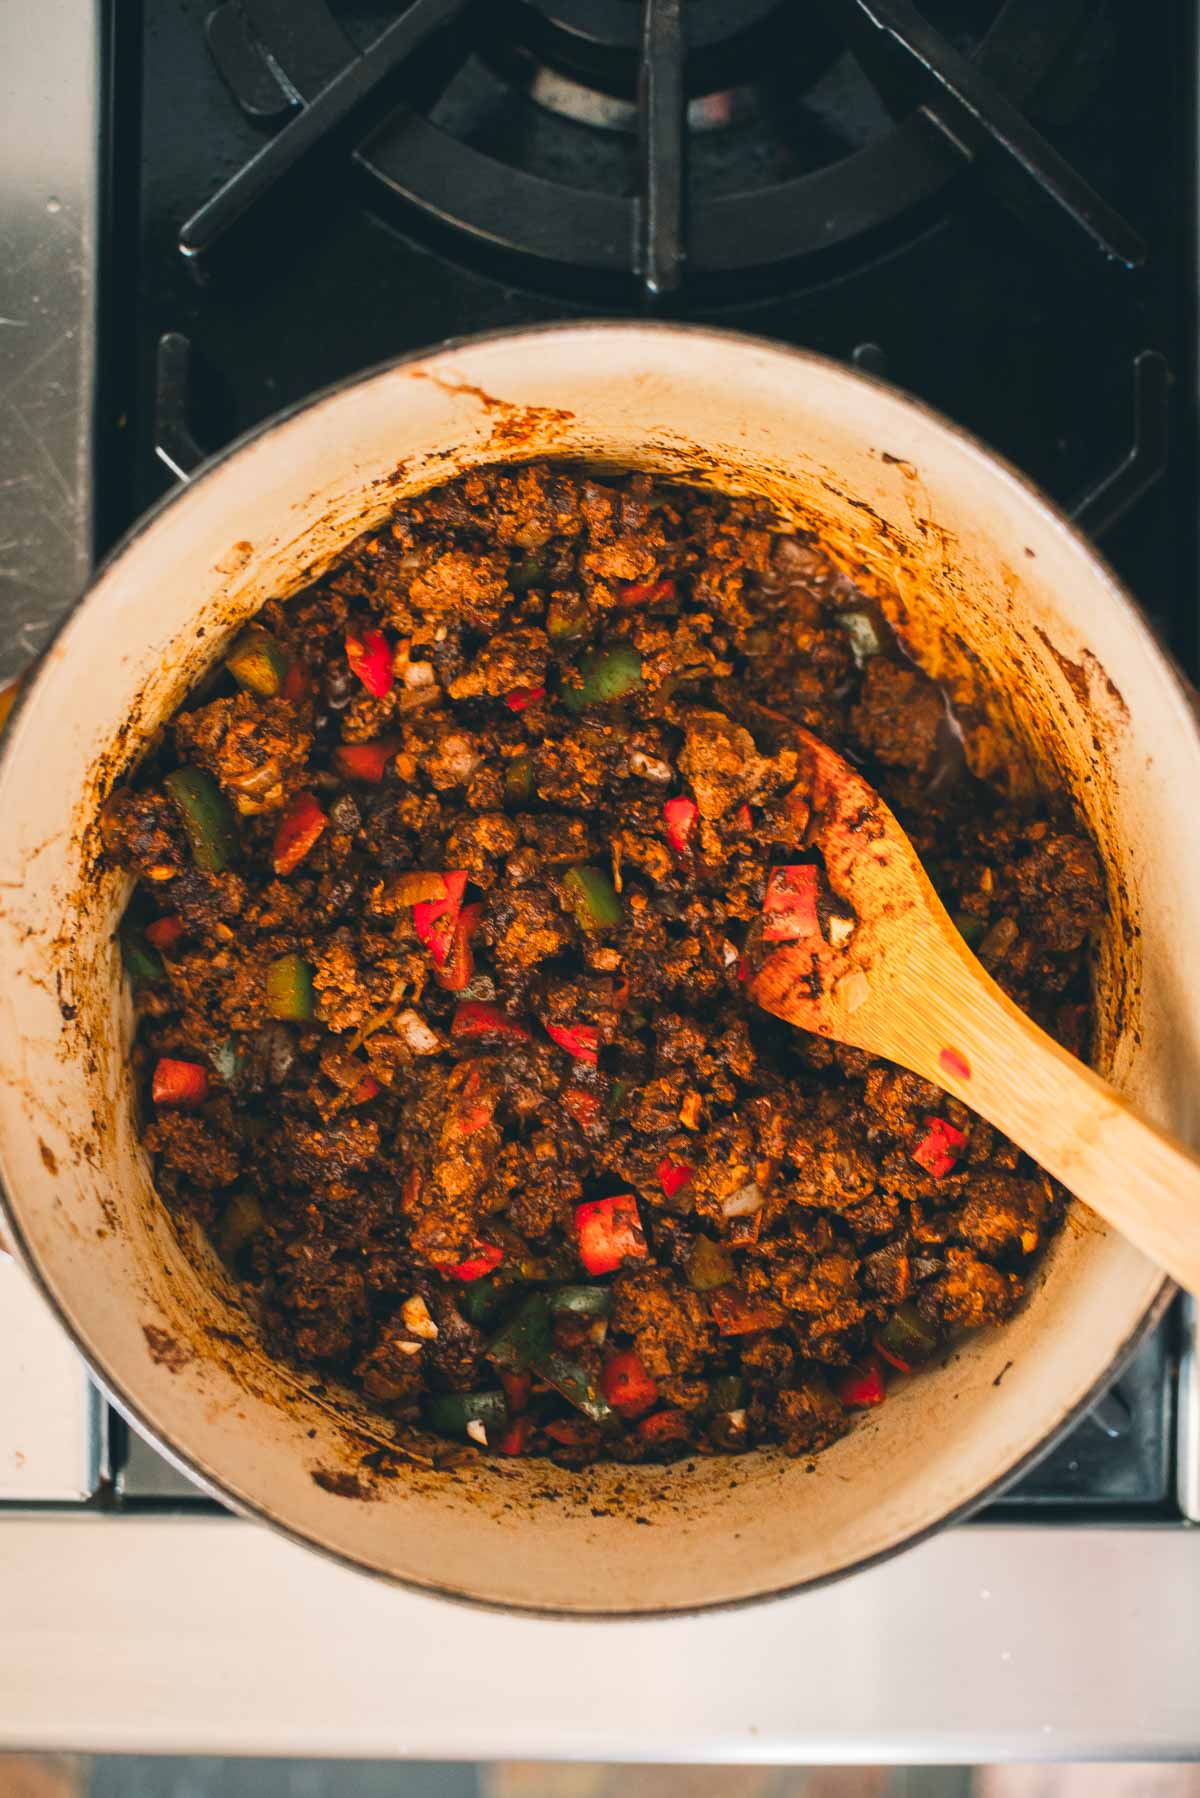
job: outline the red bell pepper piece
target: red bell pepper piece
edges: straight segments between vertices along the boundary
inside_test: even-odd
[[[656,1168],[656,1174],[665,1195],[670,1198],[684,1188],[693,1177],[695,1170],[691,1164],[676,1162],[664,1156]]]
[[[207,1071],[202,1065],[178,1059],[163,1057],[157,1062],[152,1077],[152,1099],[157,1106],[190,1107],[202,1103],[208,1095],[209,1086]]]
[[[627,1418],[636,1418],[651,1410],[658,1400],[657,1384],[646,1368],[640,1356],[633,1349],[616,1353],[606,1362],[601,1375],[601,1386],[605,1397],[611,1406]]]
[[[185,932],[184,920],[176,913],[155,920],[146,926],[144,932],[147,941],[160,951],[171,948]]]
[[[794,941],[820,933],[816,905],[818,886],[818,870],[813,864],[772,867],[768,879],[763,909],[764,920],[763,939],[768,942]]]
[[[731,1286],[714,1291],[711,1302],[713,1318],[721,1335],[741,1335],[779,1328],[785,1320],[785,1313],[782,1306],[772,1299],[760,1297],[751,1298]]]
[[[878,1355],[872,1354],[862,1363],[845,1370],[837,1382],[836,1390],[837,1396],[844,1405],[856,1407],[870,1407],[883,1402],[886,1392],[881,1362]]]
[[[651,582],[624,583],[619,590],[622,603],[629,605],[658,602],[673,599],[676,593],[676,581],[669,577]]]
[[[273,863],[276,874],[285,875],[293,871],[311,850],[325,829],[328,819],[314,795],[308,791],[298,793],[291,799],[282,814],[275,833],[273,848]]]
[[[338,745],[333,752],[333,760],[339,772],[346,779],[376,784],[380,783],[397,749],[396,743],[386,738],[366,742]]]
[[[553,1419],[544,1426],[544,1434],[552,1440],[562,1445],[572,1447],[577,1446],[587,1439],[589,1432],[587,1426],[580,1421],[567,1418]]]
[[[496,1094],[481,1091],[482,1084],[478,1068],[471,1067],[457,1099],[455,1114],[455,1123],[459,1134],[467,1136],[475,1133],[489,1122],[495,1110]]]
[[[351,1091],[349,1102],[356,1105],[367,1102],[377,1096],[382,1089],[379,1082],[371,1074],[365,1074]]]
[[[599,1095],[588,1088],[577,1086],[569,1086],[562,1092],[561,1097],[564,1107],[582,1129],[588,1131],[598,1123],[602,1115],[603,1108]]]
[[[588,1272],[598,1275],[614,1271],[627,1259],[647,1258],[648,1250],[634,1194],[623,1194],[596,1201],[585,1202],[576,1208],[574,1221],[579,1241],[580,1256]]]
[[[483,903],[479,902],[462,908],[456,921],[449,952],[444,968],[435,970],[435,978],[440,986],[449,991],[460,991],[470,983],[474,969],[473,956],[470,939],[483,913]]]
[[[378,630],[369,629],[361,632],[348,631],[344,642],[349,665],[369,693],[376,697],[382,697],[388,693],[394,682],[391,648],[385,636]]]
[[[512,1371],[500,1368],[497,1374],[504,1392],[509,1412],[514,1415],[527,1410],[532,1392],[532,1374],[527,1371]]]
[[[595,1025],[561,1025],[546,1022],[545,1029],[555,1043],[575,1058],[591,1066],[598,1066],[599,1031]]]
[[[516,714],[520,712],[545,697],[546,690],[545,686],[519,686],[505,696],[505,705]]]
[[[646,1443],[655,1446],[663,1446],[685,1440],[689,1433],[689,1423],[686,1413],[677,1409],[667,1409],[642,1418],[636,1427],[636,1433]]]
[[[477,1242],[471,1254],[461,1262],[446,1269],[449,1276],[465,1283],[472,1282],[491,1273],[504,1260],[504,1250],[495,1245]]]
[[[533,1420],[526,1416],[521,1416],[514,1419],[495,1443],[496,1452],[508,1456],[519,1456],[528,1452],[534,1432]]]
[[[418,938],[429,951],[436,967],[443,968],[449,959],[467,881],[466,871],[452,871],[442,875],[444,890],[443,897],[416,903],[413,907],[413,923]]]
[[[299,703],[308,696],[311,689],[311,679],[308,668],[302,660],[294,659],[289,665],[284,681],[281,695],[283,699],[292,703]]]
[[[692,835],[699,816],[698,806],[694,800],[686,796],[676,796],[666,802],[663,809],[668,840],[672,848],[680,855],[688,852]]]
[[[911,1150],[912,1158],[934,1177],[943,1178],[952,1171],[965,1145],[965,1133],[937,1116],[926,1119],[926,1128]]]
[[[456,1038],[469,1040],[500,1036],[514,1037],[523,1040],[530,1040],[530,1030],[518,1020],[511,1017],[495,1004],[479,1001],[463,1001],[457,1007],[451,1025],[451,1035]]]

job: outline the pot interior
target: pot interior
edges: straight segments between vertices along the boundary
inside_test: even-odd
[[[1069,792],[1101,847],[1108,871],[1111,923],[1099,960],[1100,1064],[1151,1115],[1189,1136],[1200,1060],[1200,868],[1188,797],[1200,788],[1198,740],[1177,683],[1114,581],[1064,523],[982,449],[890,391],[828,363],[720,333],[635,325],[577,326],[479,341],[379,372],[271,426],[204,472],[125,544],[50,652],[11,732],[0,776],[2,914],[0,1147],[13,1236],[116,1400],[187,1468],[228,1500],[356,1563],[415,1584],[484,1601],[556,1611],[643,1612],[745,1599],[827,1576],[894,1548],[971,1503],[1023,1461],[1079,1405],[1138,1329],[1162,1278],[1134,1249],[1076,1207],[1012,1323],[968,1341],[811,1464],[770,1452],[663,1467],[598,1467],[580,1475],[545,1463],[489,1462],[438,1472],[403,1461],[385,1424],[342,1393],[273,1363],[209,1249],[181,1239],[156,1198],[136,1136],[126,1058],[130,1021],[113,935],[128,886],[99,865],[96,814],[104,795],[237,627],[271,594],[295,591],[400,499],[477,463],[552,454],[634,467],[771,498],[783,516],[818,531],[835,558],[880,598],[915,655],[946,684],[969,719],[970,755],[981,773],[999,765],[998,742],[1020,745],[1023,774]]]

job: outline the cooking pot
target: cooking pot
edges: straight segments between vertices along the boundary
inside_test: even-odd
[[[408,359],[352,381],[255,430],[144,519],[110,559],[42,662],[7,737],[0,774],[0,1151],[8,1228],[20,1255],[116,1404],[176,1463],[225,1502],[347,1562],[420,1588],[497,1605],[563,1613],[648,1614],[779,1594],[863,1565],[966,1513],[1025,1467],[1102,1387],[1166,1296],[1162,1274],[1095,1218],[1074,1207],[1012,1322],[964,1341],[812,1463],[769,1452],[674,1465],[563,1470],[545,1462],[475,1460],[447,1471],[405,1461],[386,1422],[333,1385],[274,1362],[214,1254],[159,1204],[138,1138],[127,1058],[132,1018],[113,936],[130,884],[100,858],[96,817],[104,797],[242,623],[269,597],[302,587],[403,498],[480,463],[547,455],[634,467],[770,499],[878,598],[911,651],[952,694],[975,769],[1067,794],[1099,843],[1108,874],[1109,924],[1097,956],[1098,1066],[1154,1119],[1190,1139],[1200,1078],[1200,741],[1182,688],[1131,600],[1073,527],[1010,468],[947,422],[877,382],[811,355],[700,327],[600,322],[485,337]]]

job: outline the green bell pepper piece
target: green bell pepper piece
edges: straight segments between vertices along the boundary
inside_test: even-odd
[[[608,1316],[612,1307],[612,1290],[607,1286],[575,1284],[561,1287],[548,1294],[550,1310],[557,1313],[568,1313],[593,1317]]]
[[[141,927],[134,924],[127,915],[121,922],[118,934],[123,963],[134,984],[147,983],[160,979],[164,973],[164,965],[156,950],[146,942]]]
[[[550,1350],[550,1307],[545,1293],[535,1293],[529,1297],[493,1339],[486,1351],[487,1358],[497,1366],[513,1372],[524,1372],[541,1363]]]
[[[551,640],[557,642],[567,642],[585,635],[590,627],[591,614],[587,604],[581,598],[557,595],[550,600],[546,615],[546,631]]]
[[[533,587],[542,585],[547,578],[549,571],[549,558],[545,549],[528,552],[522,560],[512,566],[509,572],[509,586],[514,593],[523,594]]]
[[[242,1069],[243,1057],[236,1040],[231,1037],[219,1042],[210,1049],[208,1058],[211,1066],[224,1084],[231,1085],[235,1082]]]
[[[926,1360],[935,1352],[938,1345],[937,1334],[916,1309],[910,1300],[901,1305],[876,1338],[876,1344],[882,1353],[909,1367]]]
[[[266,973],[266,991],[267,1009],[271,1016],[282,1021],[307,1022],[313,1018],[315,1010],[312,970],[309,964],[296,954],[289,954],[278,958],[269,964]]]
[[[974,949],[982,942],[987,930],[986,922],[980,917],[963,912],[955,912],[953,916],[953,921],[963,939],[970,948]]]
[[[197,867],[209,874],[220,874],[235,858],[239,847],[232,813],[220,789],[207,773],[193,766],[174,770],[163,783],[180,814]]]
[[[492,1274],[467,1284],[458,1300],[459,1311],[475,1326],[484,1326],[489,1322],[502,1301],[503,1287]]]
[[[735,1268],[731,1257],[717,1242],[702,1234],[696,1240],[687,1262],[687,1277],[689,1285],[697,1292],[705,1292],[715,1290],[731,1282],[735,1275]]]
[[[261,627],[251,626],[237,639],[226,659],[226,666],[236,682],[244,690],[263,698],[279,697],[288,672],[288,658],[283,648],[271,634]]]
[[[563,886],[577,922],[583,931],[592,932],[619,925],[622,919],[622,905],[609,877],[599,869],[582,865],[570,868],[564,878]]]
[[[709,1410],[714,1413],[726,1412],[738,1409],[742,1406],[744,1392],[744,1382],[740,1376],[733,1374],[722,1374],[714,1380],[710,1389]]]
[[[534,766],[530,755],[522,754],[510,761],[506,767],[504,779],[504,797],[507,804],[517,808],[529,802],[534,792]]]
[[[619,642],[585,652],[572,679],[564,683],[561,695],[564,704],[571,713],[578,713],[592,705],[611,702],[623,698],[643,683],[642,660],[640,654],[631,643]]]
[[[240,1252],[262,1228],[265,1221],[261,1206],[257,1198],[250,1194],[237,1194],[230,1200],[222,1214],[216,1233],[217,1246],[224,1262],[232,1264]]]
[[[502,1391],[480,1391],[472,1393],[435,1394],[428,1402],[427,1414],[432,1428],[445,1435],[466,1435],[468,1423],[474,1421],[482,1423],[487,1431],[502,1430],[509,1421],[505,1397]]]
[[[573,1406],[595,1422],[607,1423],[613,1420],[613,1411],[584,1368],[555,1350],[547,1355],[537,1366],[536,1370]]]

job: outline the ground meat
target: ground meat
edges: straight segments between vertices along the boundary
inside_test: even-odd
[[[191,761],[212,773],[243,815],[279,810],[302,780],[312,737],[296,707],[282,700],[260,700],[244,692],[231,699],[218,699],[197,710],[182,714],[175,724],[176,745],[182,761]]]
[[[767,763],[757,752],[752,735],[719,712],[689,709],[685,729],[685,743],[677,761],[681,772],[690,784],[703,819],[724,819],[743,803],[752,802],[758,795],[767,774]]]
[[[1038,1245],[1039,1235],[1046,1209],[1046,1194],[1040,1181],[1003,1173],[982,1173],[972,1181],[968,1195],[957,1215],[957,1233],[979,1253],[995,1258],[1014,1252],[1029,1255]]]
[[[496,1406],[515,1330],[531,1365],[518,1445],[571,1467],[777,1446],[814,1454],[848,1427],[837,1392],[900,1307],[913,1307],[932,1341],[1005,1320],[1019,1301],[1034,1255],[1062,1218],[1063,1194],[1010,1143],[933,1085],[853,1048],[797,1035],[749,1005],[742,973],[757,938],[768,870],[809,856],[788,718],[853,752],[900,815],[950,907],[1005,987],[1075,1048],[1089,1040],[1088,948],[1105,915],[1101,867],[1075,819],[1048,804],[1019,807],[956,774],[944,696],[903,653],[881,615],[813,542],[778,533],[761,503],[533,463],[479,470],[403,504],[306,591],[262,608],[284,694],[264,699],[215,669],[134,780],[115,790],[101,819],[105,854],[138,882],[120,937],[134,981],[147,1146],[165,1199],[203,1225],[256,1306],[280,1355],[358,1388],[397,1431],[435,1421],[461,1438],[477,1395]],[[598,1414],[612,1357],[630,1357],[654,1400],[646,1419]],[[199,823],[163,782],[182,764],[212,778]],[[962,1133],[948,1169],[934,1174],[916,1157],[937,1120]],[[847,614],[870,617],[881,649],[857,665]],[[347,633],[379,654],[369,691],[347,650]],[[292,859],[288,832],[317,822]]]
[[[657,1269],[623,1273],[614,1285],[613,1327],[632,1336],[648,1372],[658,1376],[683,1375],[701,1367],[713,1333],[699,1295]]]
[[[939,732],[945,716],[944,702],[938,689],[916,668],[878,656],[867,664],[859,702],[851,711],[850,722],[859,742],[883,763],[928,774],[936,757]]]
[[[1013,870],[1021,901],[1035,920],[1039,936],[1047,947],[1058,953],[1078,950],[1088,935],[1099,927],[1103,918],[1103,890],[1098,859],[1092,844],[1076,834],[1049,835],[1034,844]]]
[[[186,849],[178,812],[164,794],[117,788],[101,815],[101,834],[107,853],[129,871],[148,881],[163,882],[177,875],[187,866]]]
[[[943,1323],[968,1328],[1002,1322],[1011,1314],[1021,1293],[1021,1283],[1015,1275],[1004,1273],[967,1250],[949,1249],[946,1253],[947,1272],[933,1284],[931,1297],[940,1310]]]
[[[846,1431],[849,1421],[847,1413],[828,1389],[816,1381],[806,1381],[800,1385],[777,1392],[772,1405],[772,1418],[780,1433],[785,1451],[794,1456],[815,1452],[828,1446]]]
[[[147,1127],[144,1136],[145,1145],[159,1158],[159,1169],[205,1193],[232,1185],[240,1174],[240,1157],[236,1147],[206,1119],[178,1112],[161,1111]]]

